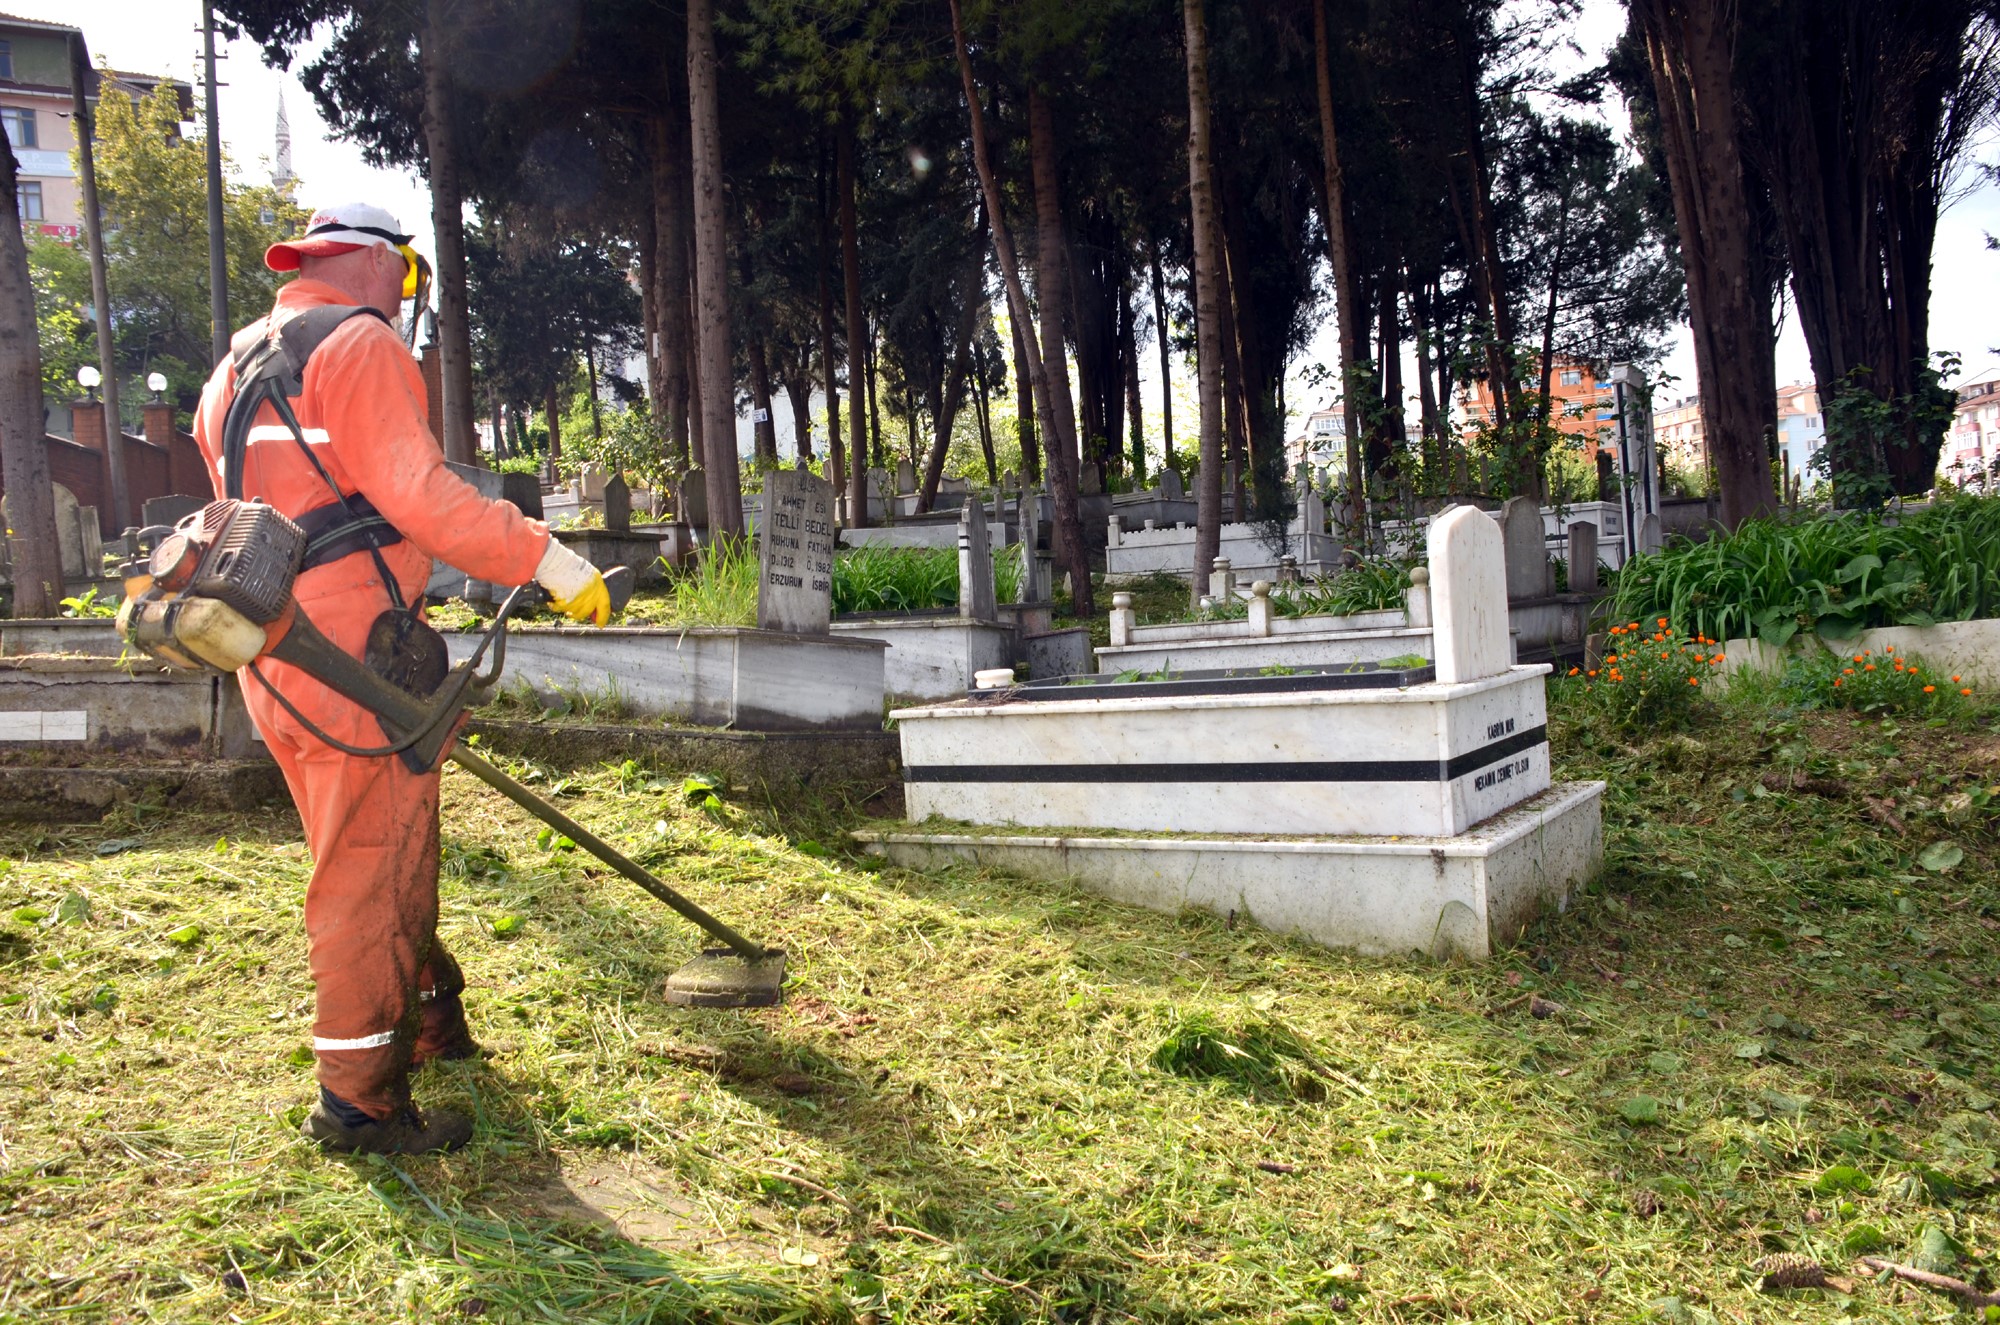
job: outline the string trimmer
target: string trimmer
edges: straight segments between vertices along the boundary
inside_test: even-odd
[[[468,702],[483,696],[497,681],[504,662],[506,624],[526,589],[511,592],[470,659],[450,667],[442,639],[414,614],[385,611],[371,630],[365,662],[334,646],[297,607],[292,592],[307,540],[299,526],[268,505],[224,499],[187,518],[155,546],[146,562],[130,564],[117,626],[125,641],[174,668],[247,674],[295,716],[304,720],[255,665],[264,656],[288,663],[376,715],[390,743],[363,751],[320,736],[350,753],[401,758],[414,770],[427,771],[447,757],[721,942],[669,976],[664,994],[670,1003],[706,1007],[771,1006],[781,1001],[786,955],[744,937],[456,740],[457,720]],[[623,568],[605,575],[617,608],[630,598],[632,574]],[[494,654],[490,670],[479,671],[489,647]]]

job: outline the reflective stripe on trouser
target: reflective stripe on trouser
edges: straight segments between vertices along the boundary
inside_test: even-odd
[[[412,775],[399,758],[346,756],[307,732],[275,703],[254,678],[242,678],[246,703],[292,791],[315,862],[304,905],[310,970],[316,993],[314,1036],[319,1081],[329,1092],[382,1119],[408,1104],[408,1074],[420,1040],[439,1044],[461,1016],[455,997],[421,1004],[418,991],[432,985],[439,858],[438,775]],[[337,739],[363,749],[387,742],[373,716],[294,669],[265,658],[258,667],[304,715]],[[381,609],[381,590],[337,595],[309,604],[309,616],[334,643],[359,657],[368,626]]]

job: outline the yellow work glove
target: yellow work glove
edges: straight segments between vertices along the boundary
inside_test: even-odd
[[[601,627],[608,623],[611,613],[609,592],[601,574],[593,565],[551,536],[533,579],[549,593],[554,609],[577,621],[588,620]]]

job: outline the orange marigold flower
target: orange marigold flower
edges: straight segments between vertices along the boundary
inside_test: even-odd
[[[1833,686],[1837,688],[1841,687],[1843,683],[1840,679],[1836,678],[1833,682]]]
[[[1870,663],[1865,665],[1863,671],[1872,671],[1876,670],[1876,664]]]
[[[1688,677],[1688,683],[1692,686],[1699,686],[1699,677]]]
[[[1854,671],[1853,667],[1843,668],[1842,675],[1852,675]]]
[[[1951,679],[1953,683],[1958,683],[1961,681],[1961,677],[1958,675],[1953,675]]]
[[[1865,660],[1866,654],[1861,655],[1855,655],[1853,661],[1857,663],[1861,663]]]
[[[1720,666],[1724,660],[1722,656],[1719,655],[1709,660],[1709,666]]]
[[[1598,675],[1598,671],[1594,669],[1587,672],[1587,676],[1591,678],[1596,678]]]
[[[1669,622],[1667,617],[1662,616],[1662,617],[1657,618],[1657,624],[1663,628],[1667,626]]]
[[[1962,689],[1958,692],[1963,696],[1969,696],[1972,692],[1971,688],[1967,687]]]
[[[1579,675],[1580,669],[1576,667],[1572,667],[1566,675],[1573,677]]]
[[[1936,685],[1928,684],[1923,687],[1923,693],[1929,694],[1935,691]]]

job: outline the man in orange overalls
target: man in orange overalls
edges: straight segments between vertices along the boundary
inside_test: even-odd
[[[267,402],[253,421],[237,490],[309,525],[314,515],[348,519],[356,506],[381,519],[330,546],[331,560],[309,566],[297,579],[296,604],[332,642],[358,658],[379,613],[419,601],[436,557],[496,585],[538,582],[573,619],[608,620],[609,596],[597,571],[508,503],[488,500],[449,470],[426,422],[425,392],[416,362],[391,327],[420,262],[391,215],[357,203],[315,212],[303,238],[270,247],[266,265],[301,277],[280,289],[272,314],[245,329],[205,387],[194,428],[219,495],[224,493],[224,423],[236,391],[237,365],[269,332],[311,309],[352,304],[365,314],[342,319],[307,358],[292,406],[304,445]],[[469,1119],[442,1111],[421,1115],[410,1100],[409,1073],[428,1058],[475,1055],[460,1001],[459,968],[438,940],[439,774],[412,772],[399,757],[344,754],[310,729],[357,749],[380,749],[386,741],[374,715],[294,668],[265,658],[257,667],[268,686],[245,680],[245,703],[292,792],[315,863],[305,902],[320,1097],[302,1130],[329,1150],[414,1153],[457,1147],[472,1135]]]

